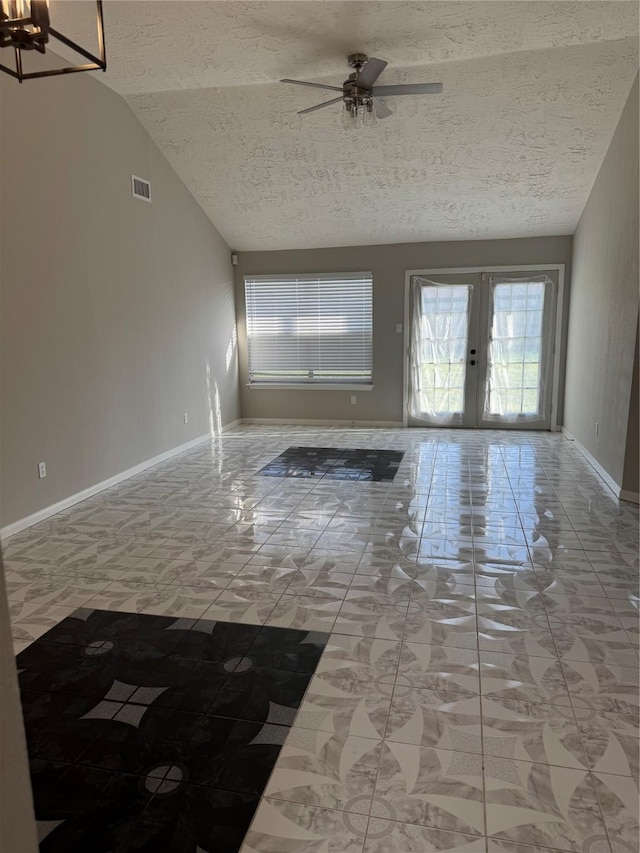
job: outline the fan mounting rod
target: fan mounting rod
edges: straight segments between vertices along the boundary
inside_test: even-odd
[[[366,54],[355,53],[348,56],[347,60],[349,66],[353,68],[358,72],[364,67],[369,58]]]
[[[360,84],[360,78],[363,71],[369,61],[368,55],[361,53],[354,53],[347,57],[348,66],[355,70],[343,84],[343,101],[345,107],[354,117],[359,110],[366,110],[370,113],[373,109],[372,80],[369,85],[364,81]]]

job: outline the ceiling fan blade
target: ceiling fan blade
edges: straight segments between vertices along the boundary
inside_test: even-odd
[[[443,92],[443,87],[441,83],[426,83],[424,84],[405,84],[374,87],[372,93],[374,97],[379,97],[403,95],[436,94]]]
[[[374,106],[376,117],[379,119],[383,119],[392,115],[392,111],[380,100],[374,97]]]
[[[358,85],[363,88],[370,89],[384,70],[388,64],[386,61],[372,57],[368,59],[358,77]]]
[[[317,88],[327,90],[343,92],[342,87],[338,87],[334,86],[316,83],[289,79],[282,79],[278,82],[287,83],[309,87]]]
[[[343,100],[342,96],[338,97],[303,110],[298,111],[299,116],[300,115],[312,112],[321,109],[325,107],[339,102]]]

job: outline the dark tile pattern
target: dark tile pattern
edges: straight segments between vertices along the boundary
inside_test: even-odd
[[[350,481],[393,481],[405,453],[391,450],[357,449],[324,448],[320,447],[290,447],[258,472],[264,476],[324,479]]]
[[[80,608],[19,654],[17,658],[41,851],[125,853],[132,851],[175,853],[235,853],[239,850],[260,798],[328,637],[323,633]]]

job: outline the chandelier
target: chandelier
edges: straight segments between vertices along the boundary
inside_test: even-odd
[[[106,62],[102,0],[96,0],[96,21],[99,51],[99,56],[94,55],[52,27],[50,21],[49,0],[0,0],[0,48],[8,48],[13,50],[14,68],[0,63],[0,69],[21,82],[27,79],[52,76],[90,70],[106,70]],[[25,71],[23,67],[23,52],[32,50],[45,55],[50,37],[63,44],[88,60],[85,64],[38,71]]]

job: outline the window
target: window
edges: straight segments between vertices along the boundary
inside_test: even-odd
[[[250,383],[319,384],[370,384],[372,380],[372,274],[360,273],[270,276],[245,277],[249,371]]]

